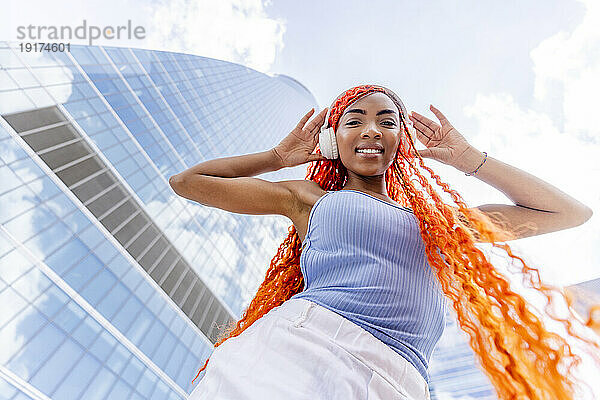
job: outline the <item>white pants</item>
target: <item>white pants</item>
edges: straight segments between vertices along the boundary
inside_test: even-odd
[[[236,400],[273,399],[296,400],[304,399],[317,400],[429,400],[430,396],[427,383],[414,366],[384,343],[359,326],[330,310],[305,299],[290,299],[267,313],[238,336],[227,340],[214,350],[202,378],[187,399]]]

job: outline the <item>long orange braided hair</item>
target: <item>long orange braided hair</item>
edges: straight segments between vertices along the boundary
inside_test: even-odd
[[[424,164],[421,156],[417,154],[418,163],[453,200],[458,207],[458,211],[444,203],[416,166],[407,146],[416,150],[406,125],[406,116],[402,114],[398,96],[389,89],[374,85],[363,85],[349,89],[338,97],[331,108],[329,123],[336,131],[338,122],[346,107],[363,96],[375,92],[384,92],[398,107],[407,141],[401,140],[394,161],[385,174],[388,196],[400,204],[411,207],[418,219],[429,263],[434,270],[446,297],[450,300],[456,313],[458,325],[470,336],[469,342],[486,374],[495,388],[499,399],[573,399],[576,380],[572,369],[582,362],[563,337],[546,329],[540,317],[540,312],[520,295],[511,290],[509,281],[495,268],[475,244],[477,238],[505,251],[511,259],[519,261],[522,278],[547,298],[546,314],[563,325],[571,336],[578,339],[600,363],[600,344],[575,332],[574,322],[596,329],[600,328],[600,318],[593,319],[593,313],[600,305],[593,308],[587,321],[581,322],[572,309],[573,299],[570,292],[542,283],[537,269],[528,267],[523,259],[513,253],[508,245],[498,239],[515,238],[501,221],[493,222],[476,208],[468,209],[461,196]],[[273,308],[281,305],[295,294],[303,290],[304,282],[300,267],[301,242],[293,224],[271,262],[263,282],[239,321],[222,331],[215,348],[229,338],[237,336]],[[324,191],[341,190],[347,181],[347,171],[339,158],[334,160],[318,161],[309,164],[306,178],[317,182]],[[560,318],[550,308],[557,293],[568,303],[569,318]],[[207,367],[209,357],[194,379]]]

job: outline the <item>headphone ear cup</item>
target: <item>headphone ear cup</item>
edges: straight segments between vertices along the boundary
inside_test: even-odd
[[[339,156],[339,152],[338,150],[336,138],[333,128],[328,128],[328,135],[329,135],[331,139],[332,159],[337,159]]]
[[[319,145],[322,155],[328,159],[336,159],[338,156],[338,150],[334,132],[332,128],[325,128],[320,131],[319,136]]]

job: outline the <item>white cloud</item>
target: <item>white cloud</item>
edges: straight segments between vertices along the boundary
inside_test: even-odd
[[[600,50],[600,33],[595,27],[600,25],[600,5],[586,0],[587,12],[581,24],[571,33],[562,32],[543,41],[530,53],[534,62],[535,82],[534,96],[540,103],[531,107],[521,107],[509,93],[478,94],[474,103],[464,108],[466,115],[477,121],[479,134],[472,136],[471,142],[475,147],[488,150],[490,154],[507,163],[513,165],[546,181],[595,210],[596,214],[585,224],[571,229],[524,239],[514,242],[521,254],[526,255],[550,283],[566,285],[599,277],[600,256],[595,245],[600,240],[600,185],[596,178],[600,173],[600,128],[594,119],[596,115],[591,108],[600,101]],[[553,113],[545,111],[559,108],[563,110],[564,122]]]
[[[541,102],[560,101],[564,119],[564,131],[577,135],[600,144],[600,127],[596,121],[598,99],[600,91],[600,29],[600,3],[595,0],[578,0],[585,4],[586,12],[582,22],[570,33],[562,31],[546,39],[530,53],[534,65],[533,69],[535,74],[534,91],[534,97]],[[552,98],[558,92],[559,96]]]
[[[534,97],[537,102],[529,108],[519,105],[511,95],[506,93],[477,94],[475,102],[464,109],[466,115],[477,120],[479,134],[472,136],[471,144],[480,149],[484,149],[497,158],[539,177],[592,208],[596,213],[588,222],[575,228],[510,242],[515,254],[522,256],[529,266],[539,269],[543,281],[558,286],[564,286],[598,277],[600,261],[597,244],[600,239],[600,187],[597,178],[600,172],[600,128],[596,122],[596,108],[600,98],[600,30],[600,3],[584,0],[587,10],[583,20],[572,33],[561,32],[541,42],[531,53],[535,76]],[[520,274],[516,274],[506,271],[514,290],[525,296],[532,304],[542,308],[545,303],[535,291],[523,288]],[[593,382],[599,370],[587,357],[577,374],[587,383]],[[546,327],[565,335],[561,325],[545,317]],[[494,263],[498,268],[502,262],[494,251]],[[578,355],[585,355],[575,350]]]
[[[263,8],[270,3],[259,0],[237,0],[221,1],[201,0],[197,1],[185,0],[160,0],[159,2],[148,6],[150,26],[147,41],[148,47],[157,50],[165,50],[182,52],[239,63],[266,73],[275,60],[277,52],[283,50],[283,35],[285,31],[285,24],[284,20],[269,18]]]

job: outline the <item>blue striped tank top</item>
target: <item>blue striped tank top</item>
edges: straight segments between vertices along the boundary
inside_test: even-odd
[[[317,200],[310,212],[307,233],[302,246],[300,265],[304,278],[304,290],[292,297],[310,300],[337,313],[371,333],[413,364],[429,384],[428,365],[431,355],[444,330],[447,304],[440,285],[427,260],[425,248],[416,217],[410,209],[392,204],[360,191],[345,189],[327,193]]]

